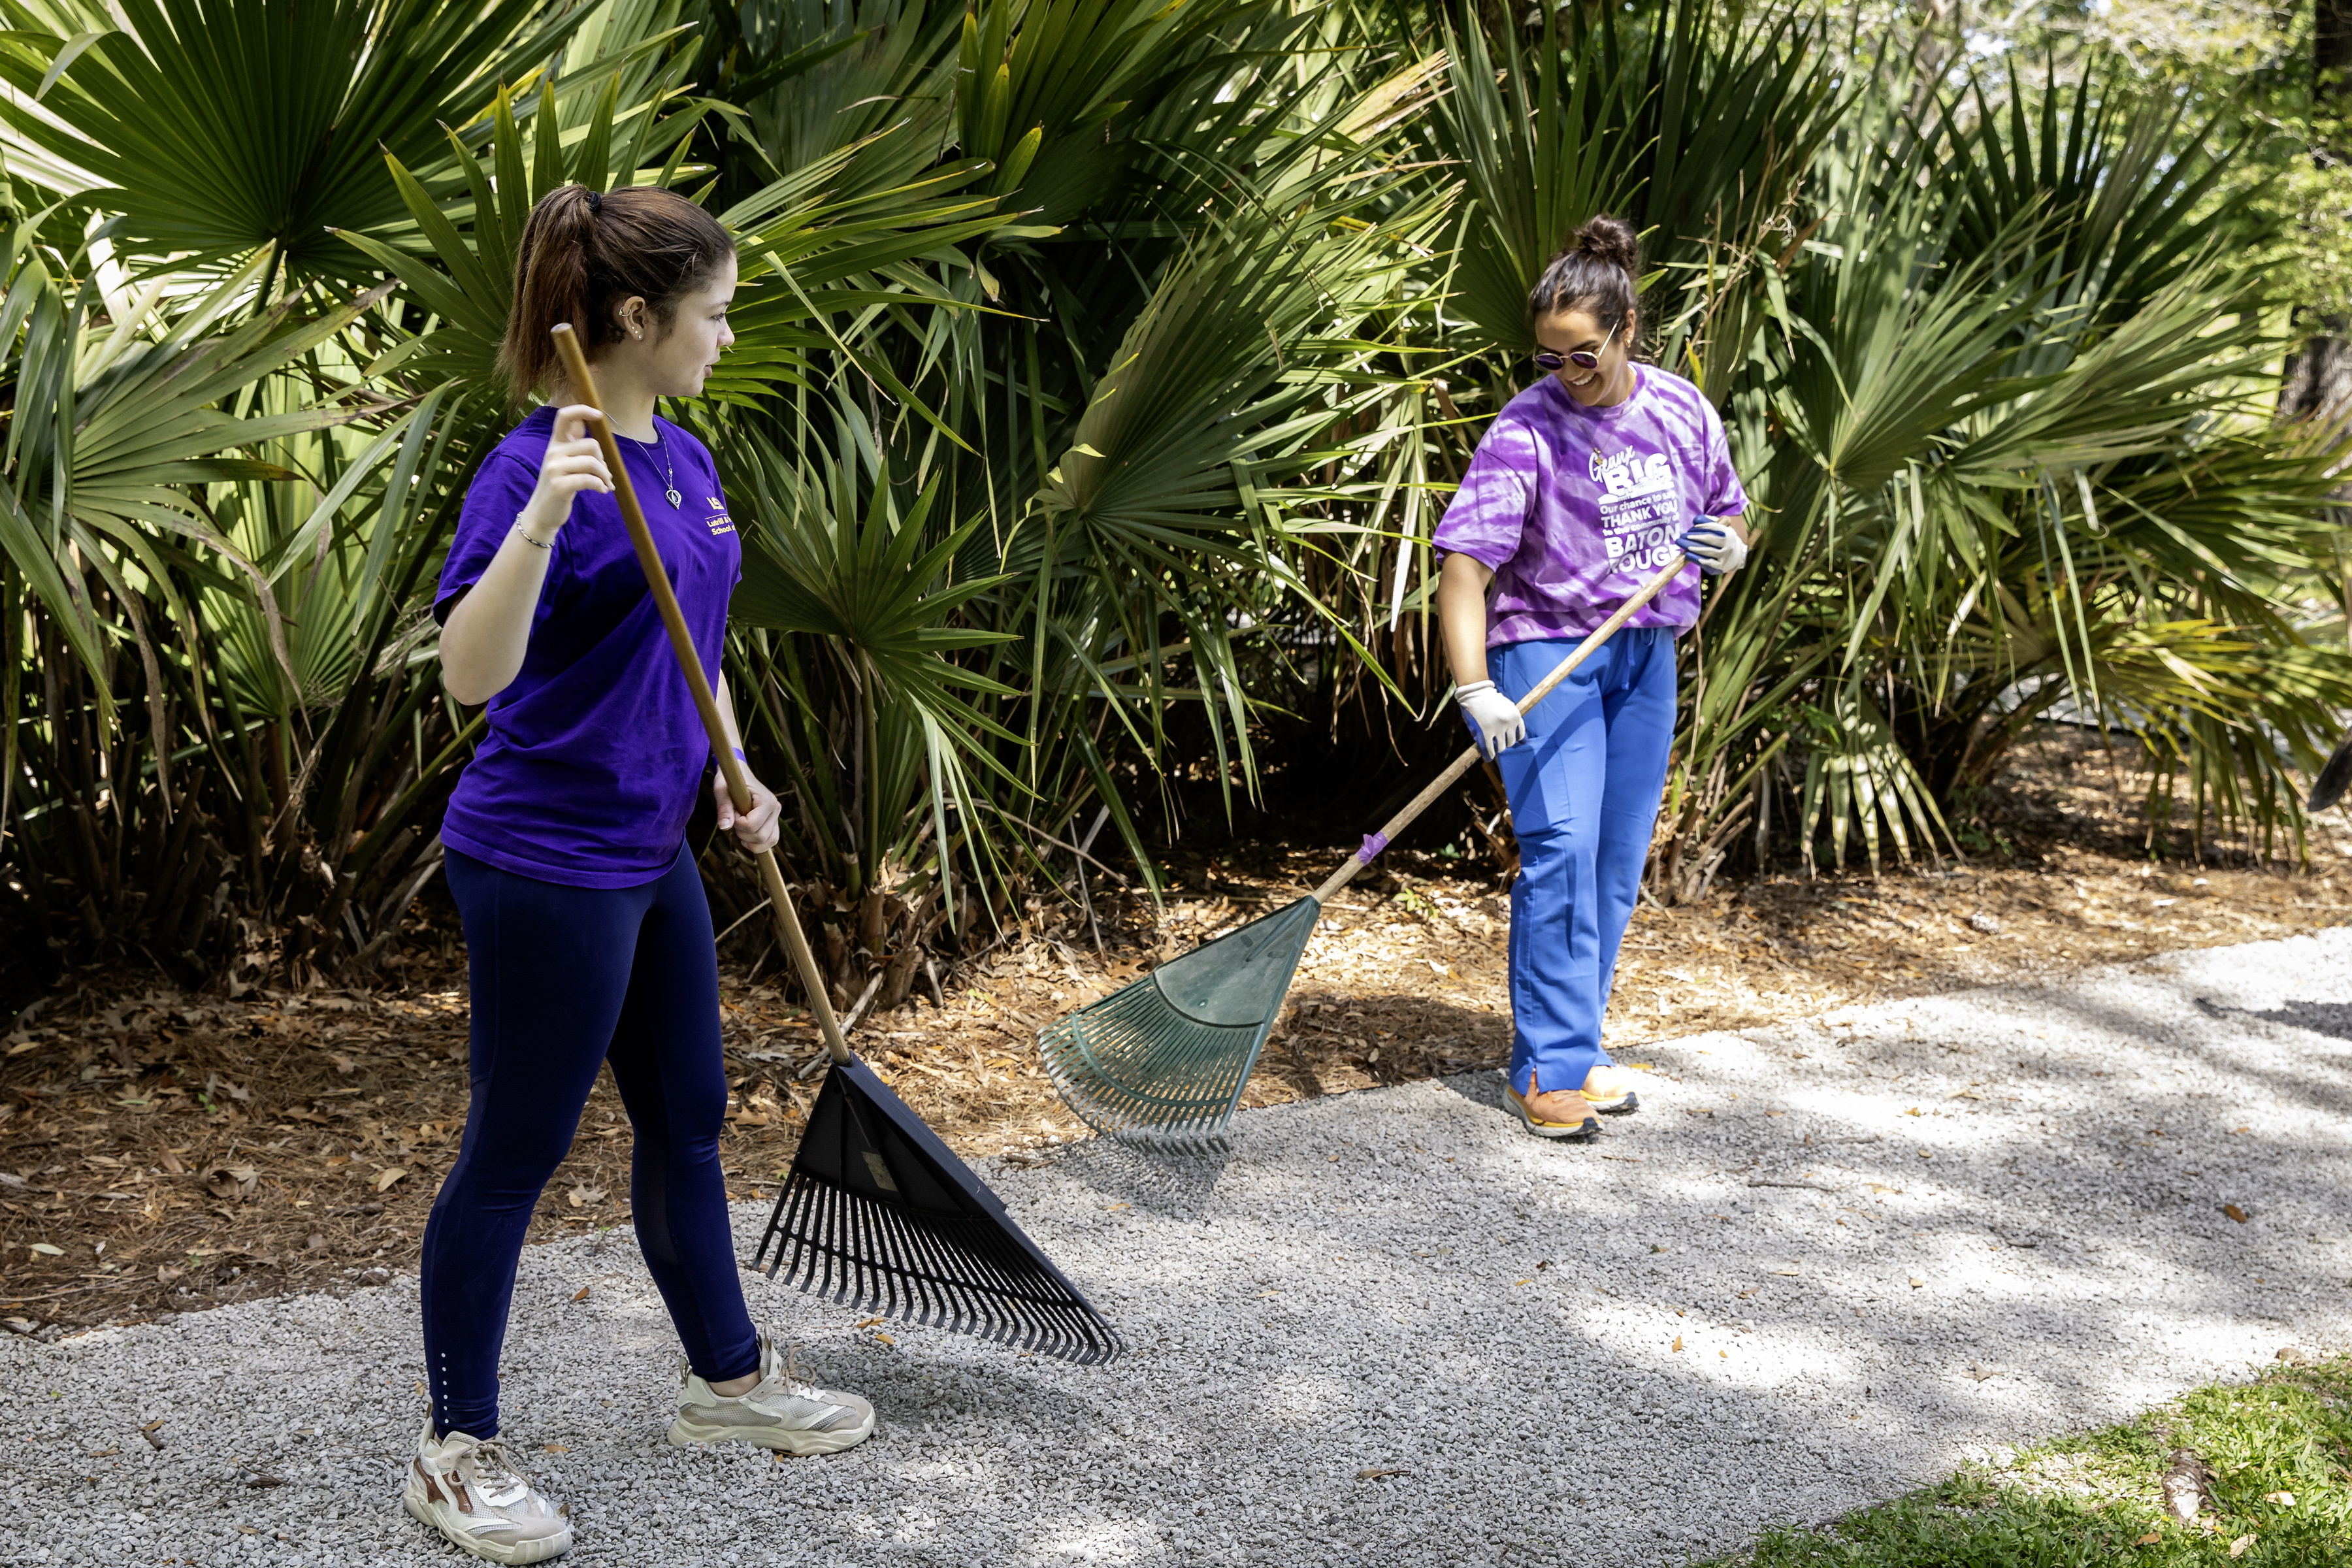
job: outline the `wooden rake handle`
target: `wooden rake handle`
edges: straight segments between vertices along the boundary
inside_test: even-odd
[[[1678,549],[1669,561],[1517,704],[1521,714],[1528,713],[1622,628],[1633,615],[1670,584],[1689,563]],[[1480,745],[1474,743],[1383,826],[1371,842],[1383,848],[1482,757]],[[1349,857],[1313,895],[1318,903],[1326,903],[1370,861],[1362,851]]]
[[[714,689],[704,669],[608,422],[601,414],[588,423],[602,448],[614,484],[615,499],[675,655],[689,688],[737,812],[747,815],[752,804],[749,777],[729,738],[715,700]],[[798,970],[828,1050],[835,1063],[853,1059],[772,851],[761,850],[756,857],[779,936]],[[551,328],[552,342],[576,398],[601,410],[601,400],[576,333],[567,322]]]

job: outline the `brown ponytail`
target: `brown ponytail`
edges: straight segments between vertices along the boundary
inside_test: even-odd
[[[498,359],[517,403],[553,383],[558,368],[549,332],[557,322],[570,322],[591,352],[621,337],[616,309],[632,296],[643,297],[664,331],[672,322],[679,298],[701,284],[734,250],[734,243],[713,217],[685,197],[658,187],[626,187],[602,194],[571,184],[548,192],[532,208],[517,251],[513,308]]]
[[[1601,215],[1581,225],[1567,247],[1550,259],[1528,300],[1528,319],[1530,328],[1546,316],[1574,310],[1589,310],[1604,331],[1622,331],[1633,311],[1639,259],[1637,237],[1629,224],[1612,216]]]

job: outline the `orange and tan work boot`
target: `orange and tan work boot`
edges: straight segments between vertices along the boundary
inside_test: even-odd
[[[527,1564],[543,1562],[569,1551],[573,1540],[568,1521],[515,1468],[498,1439],[483,1440],[455,1431],[436,1439],[428,1418],[403,1489],[406,1510],[465,1552],[501,1564]]]
[[[1583,1098],[1593,1110],[1605,1115],[1631,1114],[1639,1109],[1639,1100],[1631,1074],[1612,1064],[1600,1064],[1591,1069],[1582,1086]]]
[[[1524,1098],[1506,1081],[1506,1100],[1531,1134],[1549,1139],[1581,1142],[1591,1142],[1599,1136],[1601,1125],[1585,1096],[1575,1090],[1541,1090],[1531,1072],[1529,1091]]]

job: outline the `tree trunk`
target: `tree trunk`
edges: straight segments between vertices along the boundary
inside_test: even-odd
[[[2302,348],[2288,357],[2279,399],[2278,416],[2285,421],[2311,420],[2339,423],[2352,408],[2352,324],[2343,316],[2298,311],[2298,323],[2306,325],[2310,332]]]
[[[2281,419],[2308,419],[2340,425],[2352,411],[2352,323],[2340,314],[2298,312],[2309,333],[2302,349],[2289,358],[2277,411]],[[2352,115],[2352,0],[2314,0],[2314,112],[2326,136],[2337,134],[2339,121]],[[2314,157],[2326,163],[2341,159],[2347,151],[2321,143],[2314,148]]]

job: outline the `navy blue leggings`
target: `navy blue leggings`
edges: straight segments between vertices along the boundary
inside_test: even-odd
[[[631,1197],[638,1242],[696,1373],[716,1382],[756,1371],[759,1349],[740,1287],[718,1145],[728,1099],[720,1047],[715,951],[709,907],[693,859],[684,852],[658,879],[619,890],[566,887],[510,874],[451,848],[444,872],[462,915],[471,979],[470,1104],[459,1155],[431,1211],[422,1249],[423,1332],[436,1430],[488,1437],[498,1433],[498,1367],[521,1246],[541,1191],[568,1151],[600,1066],[609,1061],[635,1133]]]

